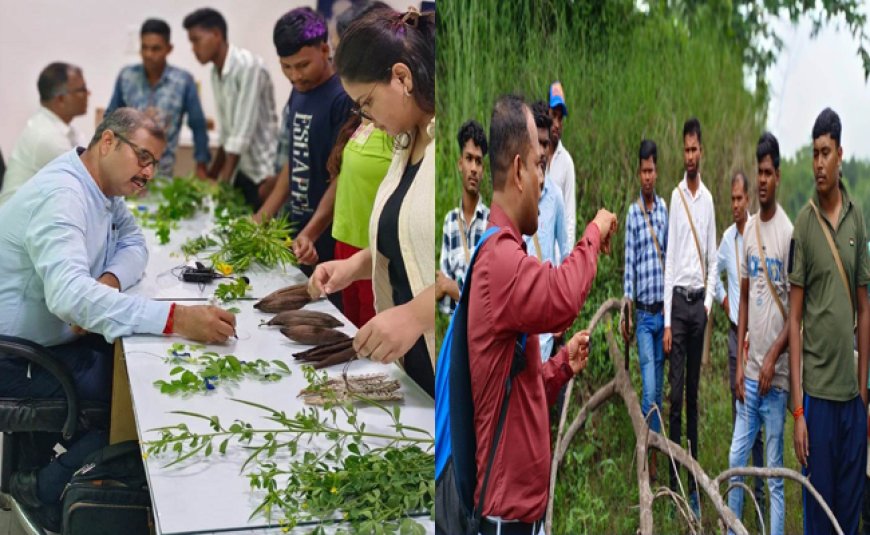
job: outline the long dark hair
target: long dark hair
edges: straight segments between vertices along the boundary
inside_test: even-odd
[[[354,22],[342,37],[335,55],[335,63],[338,74],[348,81],[366,83],[376,82],[387,83],[391,78],[391,67],[397,63],[404,63],[411,71],[414,83],[412,95],[421,111],[430,114],[435,114],[435,12],[419,13],[415,11],[399,13],[389,9],[374,9]]]

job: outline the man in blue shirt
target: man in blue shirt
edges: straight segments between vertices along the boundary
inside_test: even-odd
[[[732,176],[731,185],[731,204],[733,224],[724,231],[718,251],[718,272],[715,299],[722,306],[729,319],[728,348],[729,376],[732,404],[732,432],[737,414],[736,377],[738,346],[738,314],[740,299],[740,271],[739,267],[744,255],[744,231],[749,216],[748,207],[749,203],[748,182],[743,172],[739,171]],[[755,467],[763,467],[763,448],[762,433],[759,432],[752,447],[752,460]],[[764,513],[764,481],[760,478],[755,478],[755,498]],[[724,271],[726,274],[727,290],[719,277]]]
[[[654,406],[662,411],[663,374],[665,361],[663,346],[664,322],[663,309],[665,256],[668,244],[668,211],[664,200],[654,192],[657,178],[657,148],[655,142],[645,139],[641,142],[639,153],[638,175],[640,183],[640,195],[630,205],[626,219],[624,287],[624,295],[637,310],[637,333],[638,352],[642,384],[642,411],[646,417]],[[660,412],[648,417],[649,429],[661,433],[661,422],[663,417]],[[652,480],[657,478],[656,456],[653,450],[649,467],[649,473]],[[628,342],[631,329],[630,310],[625,323],[622,327],[623,337]]]
[[[234,333],[235,316],[217,307],[180,305],[122,293],[140,280],[148,259],[144,238],[123,198],[142,191],[153,176],[166,142],[162,129],[145,113],[129,108],[120,108],[103,119],[87,149],[78,147],[54,159],[16,192],[0,211],[0,334],[38,342],[70,369],[80,399],[107,402],[110,396],[112,345],[115,338],[135,334],[177,334],[195,341],[221,343]],[[9,491],[21,505],[32,510],[48,528],[59,532],[60,497],[64,487],[86,456],[105,444],[105,432],[91,431],[66,446],[67,452],[42,469],[13,474]],[[14,398],[41,398],[64,397],[59,382],[44,370],[17,359],[4,358],[0,360],[0,396]]]
[[[183,118],[187,114],[188,124],[193,133],[197,176],[205,179],[210,158],[205,120],[194,79],[188,72],[167,64],[167,57],[173,48],[170,42],[170,27],[164,20],[148,19],[143,23],[140,32],[142,64],[127,66],[119,73],[106,115],[121,107],[132,107],[144,111],[153,117],[164,130],[167,138],[166,149],[158,164],[157,175],[172,177],[176,151]]]
[[[529,255],[535,256],[542,262],[549,262],[555,267],[559,266],[572,248],[569,243],[565,221],[564,204],[560,191],[550,177],[545,174],[541,195],[538,204],[538,230],[533,236],[523,236]],[[532,106],[537,132],[538,143],[544,156],[543,169],[547,169],[551,130],[553,122],[546,104],[538,101]],[[551,333],[539,334],[542,361],[546,362],[552,354],[556,340]],[[558,333],[557,338],[561,338],[562,333]]]

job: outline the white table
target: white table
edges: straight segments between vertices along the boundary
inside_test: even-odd
[[[143,296],[159,300],[205,300],[211,297],[219,284],[227,281],[219,279],[205,284],[185,282],[180,279],[181,268],[186,265],[193,266],[198,258],[204,265],[209,265],[209,251],[204,251],[196,257],[187,259],[181,252],[181,245],[187,240],[209,232],[213,227],[210,213],[199,211],[195,217],[178,223],[178,228],[171,230],[168,243],[161,246],[153,229],[144,228],[143,231],[149,252],[149,260],[142,279],[135,285],[128,289],[126,293]],[[268,269],[256,264],[242,275],[249,277],[252,288],[247,296],[252,299],[258,299],[280,288],[306,281],[306,277],[297,267],[290,265]]]
[[[232,353],[242,360],[283,359],[294,372],[277,383],[264,383],[254,380],[243,381],[235,388],[218,386],[214,391],[185,398],[161,394],[153,382],[159,379],[169,380],[169,371],[174,365],[163,362],[171,343],[185,341],[175,337],[134,336],[123,339],[137,430],[142,441],[158,439],[160,433],[148,430],[185,421],[195,432],[209,432],[208,422],[169,413],[181,409],[210,416],[218,414],[225,426],[238,419],[257,425],[269,425],[263,411],[232,401],[232,397],[264,404],[293,416],[305,406],[296,396],[306,384],[300,364],[290,354],[309,348],[287,340],[276,328],[258,327],[259,322],[272,316],[255,310],[249,301],[235,304],[242,310],[237,317],[237,332],[239,339],[222,346],[210,346],[206,349],[223,354]],[[215,452],[209,457],[197,456],[180,465],[166,467],[175,454],[150,457],[145,462],[158,531],[164,534],[194,533],[265,528],[270,524],[262,516],[249,520],[250,513],[260,504],[263,493],[251,492],[248,479],[239,473],[247,454],[243,448],[232,442],[225,456]],[[405,398],[401,405],[403,422],[427,430],[434,436],[433,400],[396,366],[383,366],[366,360],[351,364],[350,373],[385,372],[400,380]],[[359,415],[365,419],[367,430],[389,432],[389,416],[371,407],[360,407]],[[325,299],[310,304],[307,308],[331,313],[346,323],[342,330],[352,336],[357,329]],[[324,444],[325,437],[318,437],[311,443],[315,451]],[[342,365],[328,369],[330,375],[341,374]],[[424,516],[423,523],[434,530],[431,520]],[[276,526],[280,515],[272,519]]]

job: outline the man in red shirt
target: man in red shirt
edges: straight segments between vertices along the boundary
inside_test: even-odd
[[[539,147],[534,119],[528,106],[518,97],[504,96],[494,106],[490,130],[490,160],[494,191],[489,223],[500,228],[479,250],[469,297],[468,344],[477,449],[477,482],[474,501],[477,505],[517,337],[522,334],[529,334],[525,348],[526,366],[514,379],[504,426],[492,466],[482,511],[481,534],[538,534],[547,503],[551,454],[548,407],[555,402],[562,387],[585,367],[589,334],[583,331],[574,336],[559,353],[542,364],[537,334],[563,331],[571,325],[581,309],[595,277],[598,251],[605,249],[616,226],[616,216],[602,208],[559,268],[528,255],[521,236],[536,233],[538,204],[543,176],[544,155]]]

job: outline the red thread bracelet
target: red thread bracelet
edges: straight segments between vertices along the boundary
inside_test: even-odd
[[[794,419],[796,420],[802,416],[804,415],[804,407],[801,406],[796,409],[793,413]]]
[[[170,307],[168,317],[162,334],[172,334],[174,325],[174,314],[176,306],[176,303],[173,302]]]

